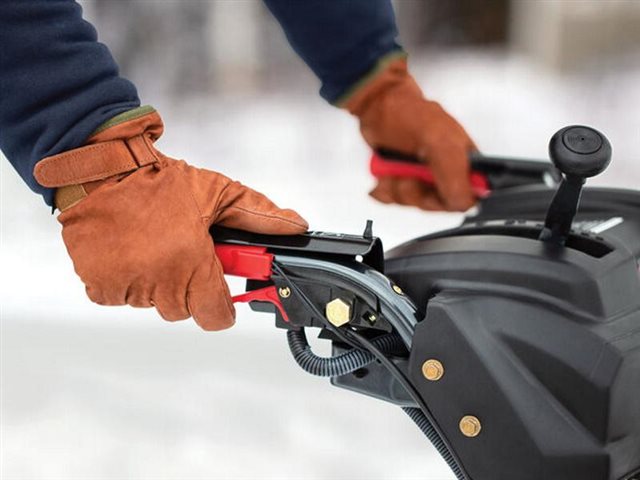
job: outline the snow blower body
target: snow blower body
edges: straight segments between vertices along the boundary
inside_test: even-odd
[[[473,186],[482,197],[477,211],[456,228],[414,239],[385,253],[369,222],[362,236],[313,232],[293,237],[273,237],[215,227],[216,250],[227,273],[247,278],[247,291],[233,300],[250,302],[251,309],[276,313],[276,326],[287,330],[288,344],[297,363],[309,373],[329,377],[331,384],[401,406],[428,437],[460,480],[636,480],[640,473],[640,191],[583,187],[586,178],[603,171],[612,154],[605,136],[588,127],[567,127],[553,137],[550,146],[551,163],[480,157],[473,158]],[[413,176],[432,182],[427,168],[402,155],[381,151],[371,161],[373,175]],[[305,328],[320,328],[320,336],[332,342],[332,357],[315,356],[306,340]]]

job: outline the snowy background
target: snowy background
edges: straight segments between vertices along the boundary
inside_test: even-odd
[[[65,252],[55,217],[23,184],[6,160],[0,163],[1,471],[2,479],[215,479],[284,478],[451,479],[451,473],[416,427],[397,407],[331,387],[328,381],[308,376],[290,358],[283,332],[274,328],[272,318],[239,305],[237,326],[227,332],[202,333],[192,321],[165,323],[152,311],[90,304]],[[164,81],[171,78],[171,58],[177,59],[171,38],[127,71],[139,88],[143,102],[155,105],[165,118],[166,132],[158,146],[166,153],[224,173],[268,194],[279,204],[296,208],[319,230],[361,233],[366,219],[374,219],[374,231],[390,247],[418,235],[455,225],[462,217],[378,204],[366,195],[372,184],[367,172],[367,150],[350,116],[328,106],[315,94],[318,84],[286,47],[276,26],[259,12],[274,46],[278,68],[268,70],[252,61],[260,57],[247,46],[249,60],[238,66],[219,63],[220,71],[211,89],[194,80],[189,88]],[[413,72],[429,97],[439,100],[457,118],[486,153],[544,158],[549,137],[564,124],[583,123],[603,130],[614,145],[614,159],[608,170],[589,184],[638,187],[640,181],[640,58],[634,49],[594,56],[567,70],[529,51],[507,45],[410,48]],[[217,28],[237,29],[238,14],[257,15],[255,2],[224,2]],[[117,43],[117,30],[108,28],[113,11],[102,12],[95,2],[87,4],[89,17],[94,19],[105,40]],[[142,2],[151,17],[177,2]],[[232,292],[241,292],[244,283],[231,279]],[[249,82],[233,82],[238,75]]]

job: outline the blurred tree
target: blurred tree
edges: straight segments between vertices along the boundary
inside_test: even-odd
[[[292,88],[308,89],[313,77],[287,46],[282,31],[260,0],[80,0],[87,17],[98,29],[100,39],[109,46],[123,73],[135,83],[144,82],[146,99],[161,94],[178,97],[188,94],[205,94],[217,91],[244,92],[279,86],[285,79],[296,78],[296,82],[288,82]],[[425,47],[442,47],[501,44],[506,41],[510,0],[458,0],[451,2],[436,0],[394,0],[402,44],[413,53]]]
[[[85,8],[90,21],[96,26],[101,40],[109,46],[123,73],[135,82],[144,78],[146,90],[176,93],[205,91],[210,87],[213,58],[209,34],[210,8],[216,3],[205,0],[189,1],[117,0],[83,0],[82,4]]]
[[[460,0],[452,1],[430,0],[395,0],[394,5],[396,12],[399,29],[403,40],[407,47],[416,46],[460,46],[505,44],[508,38],[508,31],[510,7],[510,0]]]

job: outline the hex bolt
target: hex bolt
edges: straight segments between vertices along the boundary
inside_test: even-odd
[[[439,360],[435,359],[428,359],[423,363],[422,367],[422,371],[423,375],[427,380],[432,381],[438,381],[443,377],[444,373],[444,366]]]
[[[325,311],[327,318],[333,326],[339,327],[349,322],[351,317],[351,308],[350,304],[340,298],[336,298],[326,304]]]
[[[396,294],[400,295],[404,295],[404,293],[402,289],[397,285],[393,284],[395,285],[392,285],[392,288]]]
[[[286,287],[280,287],[278,290],[279,296],[283,298],[287,298],[290,297],[291,293],[291,292],[290,288],[285,286]]]
[[[472,438],[477,436],[480,434],[482,427],[480,420],[476,417],[471,415],[467,415],[461,418],[459,425],[459,428],[462,434],[467,437]]]

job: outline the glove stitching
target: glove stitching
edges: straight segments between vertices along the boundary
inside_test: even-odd
[[[231,294],[228,288],[228,284],[224,278],[224,274],[222,266],[219,261],[215,255],[215,251],[211,248],[211,258],[214,274],[217,276],[224,293],[223,292],[223,297],[227,306],[228,312],[231,316],[233,321],[235,319],[234,308],[233,303],[231,299]]]
[[[170,166],[176,168],[177,172],[180,176],[180,178],[188,194],[193,202],[198,213],[198,215],[203,224],[204,226],[208,226],[202,220],[204,217],[203,213],[188,182],[185,178],[185,174],[177,168],[176,163]]]
[[[69,158],[73,158],[78,156],[83,155],[87,152],[95,150],[99,150],[112,147],[115,143],[123,142],[123,140],[114,140],[106,142],[100,143],[93,145],[89,145],[77,148],[76,150],[67,151],[55,156],[61,155],[60,156]]]
[[[228,182],[221,190],[218,196],[216,203],[212,209],[211,214],[202,216],[203,223],[208,227],[213,223],[212,219],[215,213],[218,212],[219,206],[221,202],[225,192],[230,186],[233,182]]]
[[[234,310],[227,284],[224,278],[224,275],[221,267],[215,255],[214,249],[212,248],[209,253],[210,257],[210,267],[218,278],[223,291],[222,293],[227,309],[233,320],[234,318]],[[202,268],[202,265],[193,271],[187,284],[186,293],[186,302],[188,311],[190,315],[197,323],[197,320],[194,315],[192,305],[191,294],[193,290],[191,287],[192,282],[197,273],[198,268]]]
[[[274,219],[298,226],[303,227],[306,225],[275,215],[270,215],[262,213],[258,213],[241,207],[235,206],[231,206],[227,209],[236,209],[248,214],[260,217]]]
[[[192,282],[196,274],[198,267],[196,267],[191,273],[191,274],[187,283],[186,292],[186,304],[190,317],[194,318],[190,299],[191,285]]]
[[[106,179],[119,173],[124,173],[127,171],[134,171],[140,168],[140,167],[122,164],[121,164],[119,168],[117,167],[111,170],[97,174],[85,176],[82,176],[76,180],[73,175],[66,176],[62,175],[60,181],[55,183],[64,183],[60,186],[65,186],[66,183],[70,181],[79,182],[76,184],[81,184],[96,180]],[[123,167],[130,167],[130,170],[123,171]],[[46,171],[42,173],[46,175]]]

